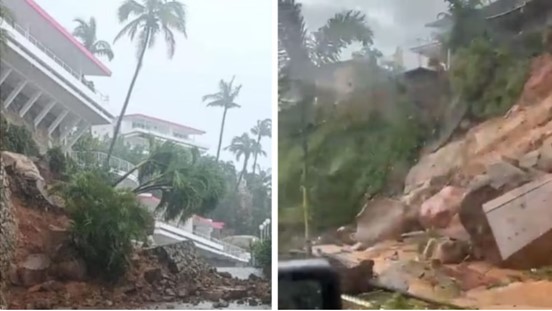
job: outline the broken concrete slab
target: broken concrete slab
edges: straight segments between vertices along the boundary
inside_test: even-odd
[[[535,268],[545,265],[552,264],[552,258],[549,253],[552,248],[552,208],[552,174],[539,179],[512,190],[484,204],[483,209],[497,247],[502,265],[514,268]]]

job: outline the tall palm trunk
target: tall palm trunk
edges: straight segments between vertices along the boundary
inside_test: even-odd
[[[128,91],[126,97],[125,101],[117,122],[106,160],[105,166],[108,167],[109,165],[109,161],[112,155],[113,150],[119,133],[122,121],[125,114],[138,76],[140,72],[142,67],[145,54],[149,41],[151,34],[149,30],[146,35],[146,40],[139,57],[135,72]]]
[[[223,136],[224,129],[225,125],[225,121],[228,109],[226,106],[224,109],[222,121],[219,137],[219,141],[217,151],[216,158],[217,162],[219,159],[221,147]]]
[[[244,175],[246,171],[247,165],[249,159],[249,155],[246,155],[245,159],[244,160],[244,164],[239,176],[237,185],[236,186],[236,190],[238,189],[239,185],[240,185]]]
[[[255,173],[258,156],[258,153],[255,153],[253,166],[252,167],[252,174],[254,175]],[[261,135],[259,133],[257,140],[257,144],[260,144],[261,139]]]

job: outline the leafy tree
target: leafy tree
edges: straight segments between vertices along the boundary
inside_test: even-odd
[[[240,136],[233,138],[231,143],[226,149],[230,151],[235,154],[237,160],[239,161],[242,155],[244,158],[244,162],[243,167],[238,178],[238,181],[236,185],[236,189],[239,186],[247,169],[247,165],[251,155],[257,153],[264,153],[261,148],[260,144],[259,144],[246,133],[245,133]]]
[[[485,34],[488,30],[486,26],[485,19],[480,9],[482,4],[482,0],[444,0],[448,5],[449,9],[448,12],[440,13],[437,17],[448,19],[452,22],[452,28],[445,41],[447,45],[453,52],[463,46],[469,45],[472,40]]]
[[[110,61],[114,58],[114,54],[109,43],[103,40],[97,40],[97,28],[96,19],[93,17],[91,17],[88,22],[81,18],[77,18],[73,21],[78,24],[73,31],[73,35],[78,38],[87,50],[96,55],[103,56],[107,57]]]
[[[227,112],[230,109],[236,108],[240,108],[241,106],[235,102],[236,98],[238,97],[241,90],[241,84],[235,87],[233,86],[234,76],[230,82],[225,82],[224,80],[220,80],[219,85],[219,91],[216,93],[210,94],[203,96],[203,102],[208,101],[207,106],[210,107],[222,107],[224,110],[222,120],[216,157],[217,161],[219,159],[223,136]]]
[[[272,125],[271,119],[265,119],[263,120],[258,120],[256,126],[251,129],[251,133],[257,137],[257,144],[261,145],[261,139],[264,137],[268,137],[270,138],[272,133],[272,129],[271,125]],[[259,153],[255,153],[254,156],[254,161],[252,167],[252,174],[255,174],[256,164],[257,166],[257,160]]]
[[[132,42],[137,37],[137,52],[138,62],[121,111],[116,125],[106,161],[106,165],[108,164],[118,137],[122,120],[125,114],[138,76],[142,67],[146,50],[154,47],[160,34],[163,33],[168,53],[169,59],[174,56],[176,45],[176,39],[173,31],[181,32],[186,37],[186,14],[184,5],[180,2],[175,0],[141,0],[141,4],[138,0],[125,0],[118,10],[118,16],[121,23],[128,22],[115,37],[115,42],[124,36],[128,36]]]
[[[316,95],[315,77],[321,66],[339,61],[342,50],[353,42],[359,41],[365,46],[372,44],[373,33],[366,23],[365,15],[358,11],[352,10],[339,13],[328,20],[326,24],[313,33],[308,32],[302,15],[301,6],[294,0],[278,0],[278,32],[280,73],[282,78],[298,92],[297,99],[291,106],[297,106],[297,108],[287,106],[288,109],[294,109],[297,113],[300,126],[298,132],[302,153],[301,159],[303,166],[301,178],[301,187],[303,194],[303,205],[305,212],[305,239],[310,240],[308,221],[309,217],[308,202],[309,198],[310,180],[308,166],[308,132],[312,125],[310,114]]]
[[[262,268],[263,272],[266,276],[270,278],[271,274],[271,269],[272,265],[271,261],[272,255],[272,243],[271,239],[259,241],[252,245],[252,254],[255,259],[256,263],[258,267]]]

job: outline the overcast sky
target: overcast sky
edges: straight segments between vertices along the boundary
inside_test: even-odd
[[[181,2],[186,4],[188,38],[178,37],[175,57],[169,61],[161,36],[158,40],[156,48],[147,52],[144,66],[137,82],[127,113],[141,113],[176,122],[203,130],[208,133],[197,138],[210,146],[209,152],[215,156],[223,110],[219,108],[207,108],[202,102],[202,95],[218,92],[218,83],[221,78],[228,80],[236,74],[236,82],[244,85],[237,102],[242,105],[241,109],[230,110],[227,117],[223,147],[229,145],[232,137],[240,135],[255,125],[257,120],[271,117],[271,91],[272,87],[271,61],[272,53],[271,0],[194,0]],[[87,19],[94,15],[98,24],[98,38],[111,42],[121,28],[115,12],[123,0],[36,0],[44,9],[70,31],[75,27],[74,18],[79,17]],[[118,116],[136,64],[135,47],[126,38],[113,45],[115,57],[112,62],[101,59],[113,72],[112,78],[93,78],[98,90],[110,97],[110,112]],[[271,140],[264,140],[263,146],[269,157],[258,160],[263,168],[271,167]],[[233,155],[223,150],[221,156],[222,160],[234,160]],[[239,170],[242,165],[235,165]]]
[[[327,20],[337,12],[354,9],[364,12],[368,18],[368,22],[374,33],[375,44],[386,56],[393,54],[397,47],[402,47],[407,67],[418,67],[418,58],[407,50],[415,44],[417,39],[429,36],[429,31],[423,25],[434,20],[439,13],[446,11],[447,7],[444,0],[342,0],[338,1],[332,0],[302,0],[303,6],[303,12],[308,27],[314,30],[325,24]]]

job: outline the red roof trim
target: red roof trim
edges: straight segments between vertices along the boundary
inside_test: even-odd
[[[149,116],[142,114],[128,114],[124,116],[126,117],[125,118],[139,117],[150,120],[163,123],[180,128],[184,130],[188,130],[193,132],[196,134],[204,134],[207,132],[197,129],[187,126],[173,122],[154,117]]]
[[[70,41],[84,54],[99,67],[99,69],[105,73],[106,75],[111,76],[112,72],[102,63],[76,39],[62,26],[41,7],[33,0],[26,0],[27,3],[42,17]]]

